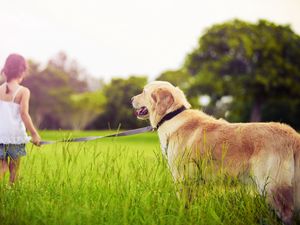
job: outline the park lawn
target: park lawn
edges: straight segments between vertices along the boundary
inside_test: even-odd
[[[59,143],[38,148],[28,144],[27,149],[27,156],[23,158],[20,170],[20,180],[13,186],[7,185],[7,177],[0,182],[0,225],[17,224],[28,224],[32,225],[51,224],[55,225],[64,224],[170,224],[175,225],[184,224],[238,224],[280,224],[274,213],[265,203],[265,199],[257,194],[251,186],[245,186],[234,180],[211,181],[207,182],[203,181],[191,184],[193,190],[196,190],[194,200],[188,203],[183,198],[179,199],[176,195],[182,190],[182,186],[175,185],[165,161],[162,157],[156,132],[127,137],[109,138],[83,143]],[[109,131],[70,132],[66,131],[44,131],[41,136],[46,140],[99,135],[103,135],[113,132]]]

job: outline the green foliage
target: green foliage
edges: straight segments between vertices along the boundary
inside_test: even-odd
[[[289,26],[276,25],[268,21],[262,20],[255,24],[238,20],[234,20],[221,24],[215,25],[208,29],[205,33],[199,40],[199,46],[190,54],[186,57],[185,67],[192,75],[191,86],[189,95],[194,96],[198,96],[202,94],[210,94],[213,105],[224,95],[230,95],[234,97],[234,101],[232,105],[231,112],[231,116],[242,118],[244,115],[234,115],[234,112],[242,112],[234,106],[244,107],[249,104],[252,109],[251,120],[261,120],[261,108],[264,104],[268,104],[279,97],[283,97],[287,99],[299,98],[300,82],[300,37],[292,31]],[[282,107],[277,108],[278,113],[282,112]],[[262,115],[262,119],[269,119],[264,115]],[[246,104],[235,104],[237,102]]]
[[[135,128],[142,125],[146,124],[146,123],[137,119],[132,108],[131,102],[131,98],[136,95],[142,92],[143,88],[147,82],[147,77],[138,77],[132,76],[127,79],[117,78],[113,78],[109,84],[105,85],[104,90],[104,94],[107,100],[107,102],[104,113],[89,125],[89,129],[105,129],[109,128],[116,129],[120,127],[123,128]]]
[[[190,184],[197,195],[189,204],[182,198],[177,198],[179,193],[184,194],[189,186],[176,186],[169,171],[166,161],[162,159],[157,136],[154,132],[146,134],[129,137],[114,138],[84,143],[59,144],[44,146],[40,149],[28,145],[28,155],[22,159],[20,171],[20,181],[12,186],[7,185],[8,177],[0,182],[0,220],[2,225],[23,224],[37,225],[44,224],[54,225],[83,224],[169,224],[176,225],[197,224],[201,225],[214,224],[234,225],[263,224],[280,224],[275,215],[266,204],[264,199],[250,186],[245,186],[236,181],[206,182],[199,184]],[[42,136],[46,139],[60,139],[71,134],[64,132],[42,132]],[[103,135],[108,132],[73,132],[72,137],[95,135]]]
[[[209,28],[199,39],[199,44],[186,58],[184,66],[177,70],[164,71],[157,79],[168,81],[184,90],[193,107],[203,107],[204,111],[217,117],[225,117],[232,122],[253,121],[267,121],[274,120],[287,123],[300,130],[300,109],[299,105],[300,93],[300,37],[288,26],[279,25],[263,20],[253,23],[246,22],[239,20],[233,20],[221,24],[217,24]],[[32,91],[30,107],[31,114],[36,125],[42,129],[102,129],[122,127],[128,129],[144,125],[147,123],[137,120],[133,114],[130,99],[142,90],[147,81],[145,77],[131,77],[127,79],[113,78],[109,84],[101,85],[99,81],[89,78],[77,62],[68,58],[66,54],[61,52],[48,62],[44,70],[37,64],[30,62],[31,73],[23,83]],[[210,99],[209,105],[201,105],[199,98],[204,95],[208,95]],[[231,97],[232,102],[223,101]]]
[[[186,71],[182,69],[183,70],[169,70],[164,72],[159,76],[155,79],[158,80],[163,81],[167,81],[174,85],[175,86],[177,86],[183,89],[187,87],[190,76]]]
[[[45,128],[51,129],[64,128],[71,128],[68,123],[67,119],[64,118],[69,118],[71,111],[71,105],[69,97],[74,93],[69,83],[69,78],[67,73],[49,65],[48,67],[43,70],[39,70],[37,65],[31,64],[31,74],[24,80],[23,84],[30,89],[31,93],[30,112],[33,118],[36,125],[42,129]]]
[[[23,82],[24,86],[28,87],[31,91],[30,108],[30,113],[36,126],[42,129],[83,129],[92,120],[102,112],[106,98],[99,91],[93,92],[89,91],[88,84],[88,78],[85,78],[75,62],[70,63],[64,53],[59,53],[57,57],[51,60],[44,69],[40,69],[39,65],[33,62],[29,62],[30,69],[29,74]]]
[[[75,113],[71,115],[72,119],[73,129],[84,129],[87,124],[94,120],[97,116],[103,112],[105,104],[106,104],[106,98],[103,94],[101,90],[96,92],[87,92],[79,94],[75,94],[71,95],[72,108]]]

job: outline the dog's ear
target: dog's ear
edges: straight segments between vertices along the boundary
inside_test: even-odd
[[[174,98],[172,94],[171,94],[169,90],[161,88],[160,88],[156,90],[151,94],[151,96],[154,102],[155,107],[155,111],[160,115],[164,115],[169,107],[174,103]]]

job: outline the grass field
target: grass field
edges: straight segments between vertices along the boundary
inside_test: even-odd
[[[162,157],[156,133],[150,133],[128,137],[113,138],[85,143],[54,144],[39,148],[27,145],[27,156],[23,158],[20,170],[20,180],[13,186],[7,185],[8,176],[0,182],[0,225],[17,224],[27,224],[34,225],[51,224],[55,225],[64,224],[173,224],[201,224],[205,225],[216,224],[248,224],[280,224],[274,214],[265,203],[264,198],[258,195],[251,186],[245,186],[233,180],[220,182],[212,181],[193,184],[193,188],[197,194],[193,201],[186,203],[183,198],[179,199],[177,195],[179,188],[174,184],[166,164]],[[75,132],[49,131],[42,133],[43,139],[47,140],[64,138],[70,135],[75,136],[104,135],[109,132]]]

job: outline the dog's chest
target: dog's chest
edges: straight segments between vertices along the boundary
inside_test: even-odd
[[[168,147],[169,145],[168,136],[164,134],[163,134],[159,135],[160,142],[161,148],[161,149],[163,156],[167,158],[168,156]]]
[[[180,114],[178,119],[173,119],[170,121],[165,122],[160,128],[158,131],[158,134],[160,142],[162,154],[167,158],[171,155],[168,154],[170,153],[169,150],[170,149],[169,140],[172,134],[180,128],[181,125],[185,123],[186,119],[180,117]],[[172,145],[172,149],[174,147],[176,147]]]

